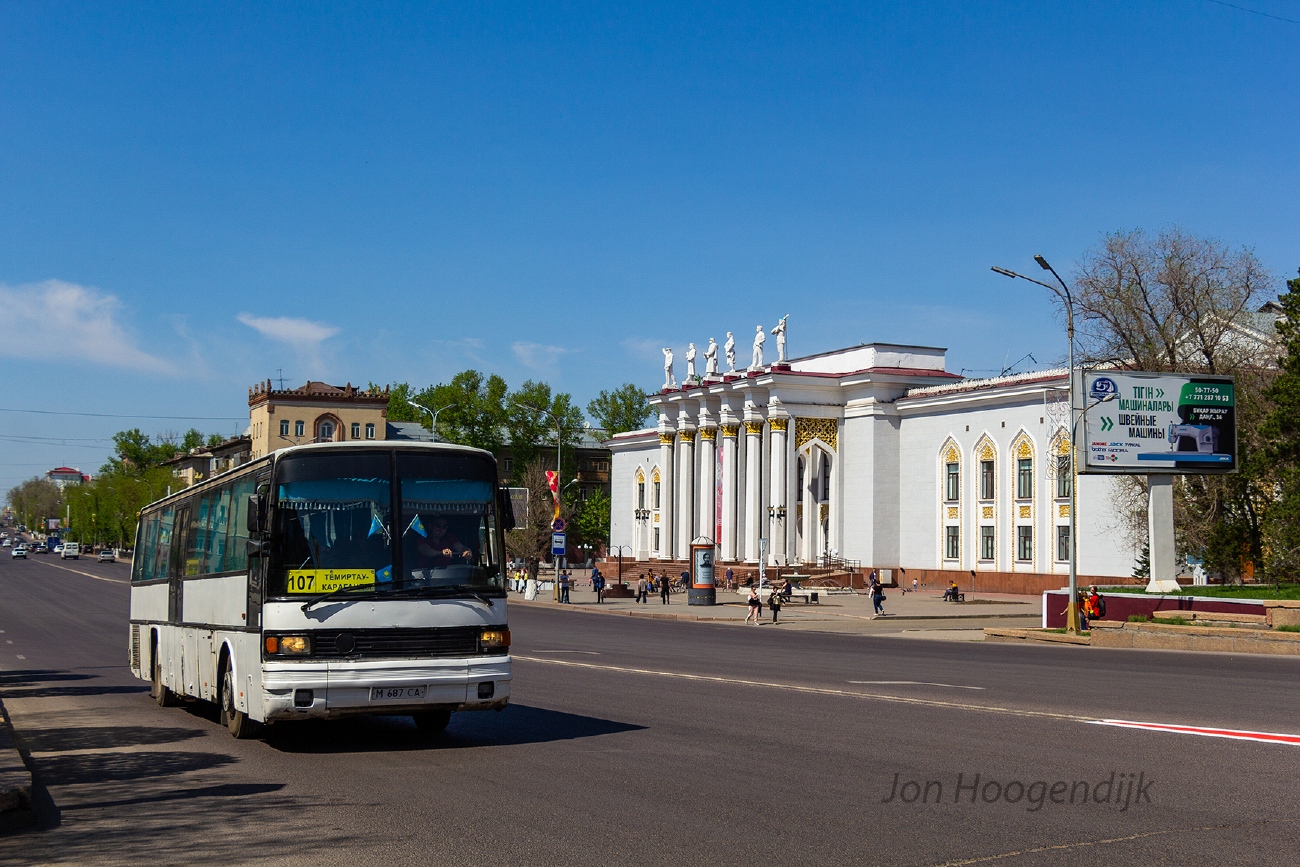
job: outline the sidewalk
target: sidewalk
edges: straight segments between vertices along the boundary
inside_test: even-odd
[[[778,625],[772,626],[770,609],[764,606],[762,628],[860,634],[888,634],[914,637],[982,641],[984,628],[1037,626],[1041,618],[1041,598],[998,594],[970,595],[966,603],[958,604],[942,601],[942,590],[903,593],[900,589],[887,589],[883,616],[873,617],[871,599],[864,594],[821,595],[821,602],[809,605],[795,600],[781,607]],[[744,622],[748,612],[747,598],[734,591],[719,591],[715,606],[690,606],[684,593],[672,593],[669,605],[663,605],[657,595],[651,596],[648,604],[637,604],[634,599],[607,599],[598,604],[590,587],[576,587],[570,592],[570,605],[555,604],[551,592],[541,592],[536,600],[526,601],[521,594],[510,592],[508,604],[568,610],[580,614],[599,614],[753,626]]]

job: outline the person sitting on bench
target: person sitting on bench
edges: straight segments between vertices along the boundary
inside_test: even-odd
[[[960,592],[957,584],[955,581],[950,583],[950,587],[944,592],[943,601],[950,601],[957,602],[960,598]]]

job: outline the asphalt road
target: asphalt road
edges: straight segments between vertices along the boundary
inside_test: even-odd
[[[456,715],[441,741],[423,741],[404,717],[280,727],[264,741],[234,741],[205,706],[159,709],[126,670],[126,567],[46,558],[0,563],[0,695],[37,770],[39,828],[0,838],[2,863],[587,864],[896,864],[1293,863],[1300,840],[1300,799],[1293,781],[1298,747],[1091,724],[1105,718],[1300,733],[1299,663],[1289,659],[941,642],[613,617],[518,607],[510,612],[516,658],[512,706],[502,713]],[[1115,772],[1109,803],[1084,802],[1074,782],[1104,783]]]

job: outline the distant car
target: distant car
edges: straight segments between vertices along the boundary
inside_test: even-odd
[[[59,554],[61,559],[79,559],[80,548],[78,543],[72,542],[66,542],[62,544]]]
[[[12,549],[11,557],[15,559],[26,559],[27,553],[26,548],[20,545]]]
[[[109,563],[115,562],[115,555],[113,549],[103,549],[98,553],[97,562],[102,563],[108,562]]]
[[[53,551],[55,553],[61,553],[63,547],[63,543],[59,543],[54,546]]]
[[[4,547],[11,547],[11,539],[5,538],[0,544]]]

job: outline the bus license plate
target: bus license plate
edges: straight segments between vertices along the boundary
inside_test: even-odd
[[[427,685],[406,687],[371,687],[370,702],[390,702],[423,701],[426,695]]]

